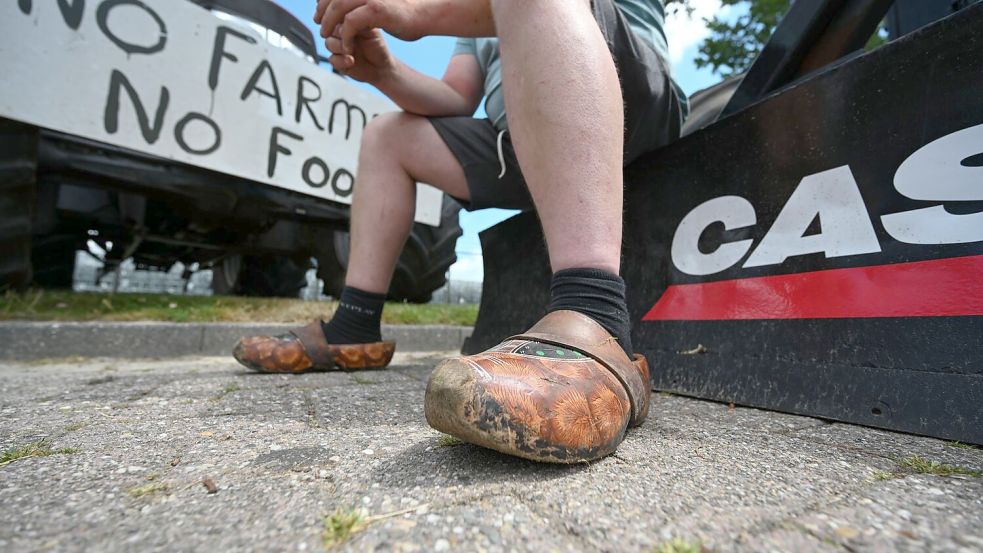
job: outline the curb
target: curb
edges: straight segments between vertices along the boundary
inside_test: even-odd
[[[0,360],[32,360],[68,357],[144,358],[151,357],[165,358],[195,355],[229,355],[236,341],[242,336],[258,334],[282,334],[296,324],[116,322],[1,322],[0,327]],[[441,351],[460,350],[464,341],[472,333],[472,327],[424,325],[384,325],[382,332],[385,338],[397,341],[399,351]]]

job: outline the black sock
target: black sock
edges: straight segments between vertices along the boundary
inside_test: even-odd
[[[329,344],[352,344],[376,342],[381,341],[381,317],[386,295],[367,292],[345,285],[340,297],[338,306],[331,320],[326,323],[322,323],[322,329]]]
[[[631,331],[625,296],[626,290],[624,281],[620,276],[598,269],[574,268],[562,270],[553,274],[551,286],[551,300],[546,312],[561,310],[572,310],[588,316],[600,324],[618,341],[631,359],[633,354],[630,336]]]

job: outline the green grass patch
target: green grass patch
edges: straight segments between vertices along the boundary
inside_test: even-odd
[[[18,460],[30,457],[45,457],[58,454],[73,454],[79,451],[77,448],[68,448],[52,449],[49,442],[44,439],[8,449],[0,455],[0,466],[4,466]]]
[[[359,510],[338,508],[331,514],[325,517],[323,521],[324,529],[322,535],[325,547],[332,547],[345,541],[353,534],[365,528],[366,524],[365,516]]]
[[[960,449],[975,450],[983,450],[983,446],[980,446],[971,444],[963,443],[959,441],[948,441],[944,443],[948,447]]]
[[[453,447],[463,445],[464,443],[463,441],[455,437],[449,435],[443,434],[438,439],[438,446],[443,447]]]
[[[692,542],[679,538],[675,538],[654,548],[653,553],[703,553],[705,550],[700,542]]]
[[[151,482],[151,483],[129,489],[127,493],[132,497],[137,498],[147,497],[166,492],[170,489],[166,483],[160,482]]]
[[[377,384],[378,382],[374,380],[362,377],[358,375],[354,374],[350,374],[349,376],[354,383],[361,385],[368,385]]]
[[[948,464],[944,464],[919,457],[910,457],[898,461],[897,463],[900,470],[907,472],[918,474],[927,474],[939,476],[946,476],[961,475],[973,477],[983,477],[983,471],[975,470]]]
[[[65,429],[68,432],[73,432],[81,429],[88,425],[86,424],[88,423],[81,422],[72,424],[66,426]]]
[[[900,476],[898,473],[879,470],[875,470],[872,475],[872,479],[875,481],[884,481],[896,479]]]
[[[0,320],[65,321],[142,321],[146,320],[172,322],[268,322],[305,323],[316,318],[329,318],[336,308],[337,302],[321,302],[279,298],[256,298],[221,296],[176,296],[164,294],[96,293],[78,293],[67,291],[34,290],[21,294],[7,291],[0,299]],[[477,318],[478,305],[456,305],[388,303],[383,313],[383,324],[459,325],[472,326]]]

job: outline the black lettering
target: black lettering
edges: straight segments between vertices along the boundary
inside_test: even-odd
[[[125,89],[134,107],[142,135],[148,144],[154,144],[158,139],[162,130],[164,117],[169,103],[169,90],[165,87],[161,87],[160,101],[157,108],[153,125],[150,124],[147,112],[136,91],[125,75],[117,70],[113,70],[111,75],[109,91],[104,113],[104,125],[107,132],[114,135],[118,130],[119,123],[120,89]]]
[[[264,59],[257,67],[248,81],[241,94],[241,99],[246,100],[253,91],[276,100],[278,115],[283,116],[280,93],[275,74],[269,62]],[[259,88],[257,85],[260,76],[265,72],[269,74],[273,89],[272,92]]]
[[[334,175],[331,182],[332,190],[340,197],[346,197],[352,194],[354,182],[354,176],[348,171],[344,169],[338,169]],[[343,175],[348,178],[347,188],[342,188],[339,183]]]
[[[269,146],[267,175],[270,178],[274,177],[278,155],[282,153],[286,155],[291,155],[292,151],[284,146],[280,145],[278,140],[280,133],[299,141],[303,141],[303,137],[279,127],[275,127],[272,129]]]
[[[326,185],[329,179],[330,173],[328,166],[323,160],[315,156],[307,160],[304,164],[302,170],[302,176],[305,182],[310,186],[314,188],[320,188]],[[316,182],[311,176],[311,169],[315,166],[320,167],[322,174],[322,178]]]
[[[257,41],[252,37],[227,26],[219,26],[216,33],[210,66],[208,80],[209,87],[212,91],[216,90],[218,84],[219,72],[222,59],[227,59],[233,62],[238,62],[238,58],[225,50],[226,41],[226,37],[230,35],[243,40],[254,45]]]
[[[195,112],[189,112],[175,125],[175,138],[179,146],[187,153],[197,155],[207,155],[216,151],[221,146],[221,131],[217,124],[210,118],[206,115]],[[214,140],[211,146],[206,148],[196,149],[190,147],[184,137],[185,127],[191,122],[196,120],[203,122],[212,129],[214,136]]]
[[[76,0],[70,4],[67,0],[58,0],[58,4],[66,24],[73,30],[77,30],[79,28],[84,11],[85,0]]]
[[[65,22],[73,31],[79,28],[84,11],[85,0],[75,0],[71,4],[66,0],[58,0],[58,4]],[[18,0],[18,6],[23,14],[28,15],[32,12],[33,6],[32,0]]]
[[[318,121],[314,111],[309,104],[311,102],[316,102],[322,98],[322,91],[319,85],[313,80],[304,76],[300,76],[298,80],[297,91],[297,99],[295,113],[295,122],[300,123],[303,109],[306,109],[313,122],[318,129],[323,131],[324,127]],[[309,84],[314,86],[316,92],[316,96],[305,96],[305,84]]]
[[[103,34],[118,47],[128,54],[152,54],[162,51],[166,45],[167,37],[166,25],[159,15],[140,0],[104,0],[98,7],[96,16],[98,25]],[[108,27],[108,20],[111,10],[122,5],[129,5],[142,9],[153,18],[159,29],[159,36],[155,45],[147,46],[126,42],[114,34]]]
[[[362,130],[368,122],[366,114],[359,106],[350,103],[346,100],[340,99],[333,103],[331,108],[328,126],[328,132],[333,134],[337,106],[345,106],[346,122],[346,126],[345,140],[350,138],[352,127],[352,113],[356,111],[361,114],[362,120]]]

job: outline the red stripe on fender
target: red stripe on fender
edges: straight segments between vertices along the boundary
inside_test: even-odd
[[[983,315],[983,255],[935,260],[851,268],[693,284],[669,286],[661,298],[645,316],[643,321],[676,320],[741,320],[945,316]]]

